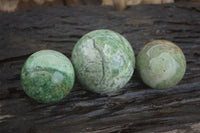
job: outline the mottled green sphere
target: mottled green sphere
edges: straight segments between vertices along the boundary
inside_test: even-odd
[[[163,40],[157,40],[149,43],[145,45],[143,49],[140,51],[137,57],[137,61],[136,66],[138,72],[143,82],[152,88],[158,89],[162,89],[169,88],[174,86],[183,78],[186,68],[186,61],[183,53],[181,49],[173,43],[169,41]]]
[[[134,71],[135,62],[135,58],[133,50],[128,41],[124,37],[117,33],[109,30],[96,30],[91,32],[90,32],[82,37],[77,43],[74,48],[72,54],[72,62],[74,66],[77,78],[81,84],[87,89],[93,92],[99,93],[103,94],[112,92],[124,87],[131,77]]]
[[[21,73],[21,83],[24,90],[27,95],[37,101],[41,103],[49,103],[56,102],[62,99],[69,93],[73,86],[75,76],[73,67],[70,61],[66,56],[59,52],[51,50],[42,50],[33,54],[28,58],[23,67]]]

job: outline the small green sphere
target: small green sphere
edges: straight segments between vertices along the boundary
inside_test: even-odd
[[[186,68],[186,62],[185,57],[181,49],[173,43],[169,41],[163,40],[157,40],[149,43],[145,45],[143,49],[140,51],[137,57],[137,62],[136,67],[137,65],[137,70],[143,82],[152,88],[158,89],[162,89],[169,88],[174,86],[183,78]]]
[[[73,50],[72,55],[72,62],[74,66],[77,77],[80,83],[90,91],[103,94],[112,92],[124,87],[131,77],[134,71],[135,62],[135,58],[133,50],[128,41],[124,37],[117,33],[109,30],[95,30],[85,35],[78,41]]]
[[[33,54],[28,58],[23,67],[21,73],[21,80],[22,86],[25,92],[28,96],[41,103],[49,103],[56,102],[62,99],[69,93],[73,86],[75,76],[73,67],[70,61],[66,56],[59,52],[51,50],[42,50]]]

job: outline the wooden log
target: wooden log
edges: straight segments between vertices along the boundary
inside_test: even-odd
[[[177,129],[169,131],[163,132],[161,133],[199,133],[200,131],[200,123],[196,123],[198,124],[192,124],[187,127],[188,128],[181,129]]]
[[[117,12],[110,7],[105,7],[101,6],[97,7],[62,7],[58,8],[52,7],[39,8],[10,14],[0,14],[0,95],[0,133],[14,133],[18,132],[23,133],[58,133],[78,133],[82,132],[93,133],[145,133],[167,131],[177,129],[187,129],[191,124],[200,123],[200,23],[200,3],[195,3],[180,3],[164,5],[140,5],[129,8],[121,12]],[[150,88],[142,83],[135,72],[132,78],[126,86],[117,92],[106,95],[100,95],[86,91],[77,81],[71,93],[64,99],[58,103],[50,104],[39,104],[27,97],[23,91],[20,82],[20,72],[23,64],[30,54],[42,49],[53,49],[61,52],[70,58],[72,49],[80,37],[92,30],[98,29],[110,29],[120,33],[129,40],[137,56],[139,51],[147,42],[158,39],[164,39],[172,41],[182,48],[187,60],[187,69],[183,80],[176,86],[172,88],[163,90],[155,90]]]

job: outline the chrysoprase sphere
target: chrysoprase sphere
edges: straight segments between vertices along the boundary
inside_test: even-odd
[[[174,86],[183,78],[186,68],[186,62],[185,57],[182,51],[178,46],[173,43],[169,41],[163,40],[157,40],[149,43],[144,46],[144,47],[139,53],[137,57],[137,62],[136,67],[139,74],[144,83],[146,84],[152,88],[158,89],[162,89],[169,88]]]
[[[52,50],[42,50],[33,54],[28,58],[23,67],[21,73],[21,80],[22,86],[26,94],[30,97],[39,102],[44,103],[49,103],[56,102],[64,98],[69,93],[73,86],[75,77],[74,72],[74,70],[72,64],[68,58],[66,56],[59,52]]]
[[[117,33],[110,30],[96,30],[91,32],[90,32],[82,37],[77,43],[74,48],[72,54],[72,63],[73,63],[76,75],[80,83],[87,89],[93,92],[99,93],[103,94],[112,92],[124,87],[131,77],[134,71],[135,62],[135,58],[133,50],[128,41],[124,37]]]

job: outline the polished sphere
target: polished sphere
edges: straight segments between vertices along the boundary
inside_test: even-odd
[[[72,62],[74,66],[77,78],[81,84],[87,89],[93,92],[100,93],[109,93],[117,90],[125,86],[131,77],[134,71],[135,62],[135,58],[133,50],[128,41],[124,37],[117,33],[109,30],[96,30],[91,32],[90,32],[82,37],[77,43],[74,48],[72,54]]]
[[[169,88],[174,86],[183,78],[186,68],[186,61],[183,53],[181,49],[173,43],[169,41],[163,40],[157,40],[149,43],[144,46],[144,47],[139,53],[137,57],[137,62],[136,67],[137,65],[137,70],[143,82],[152,88],[158,89],[162,89]]]
[[[22,86],[26,94],[30,97],[39,102],[44,103],[49,103],[56,102],[62,99],[69,93],[73,86],[75,76],[73,67],[69,59],[61,53],[56,51],[50,50],[42,50],[33,54],[28,58],[23,67],[21,73],[21,80]]]

